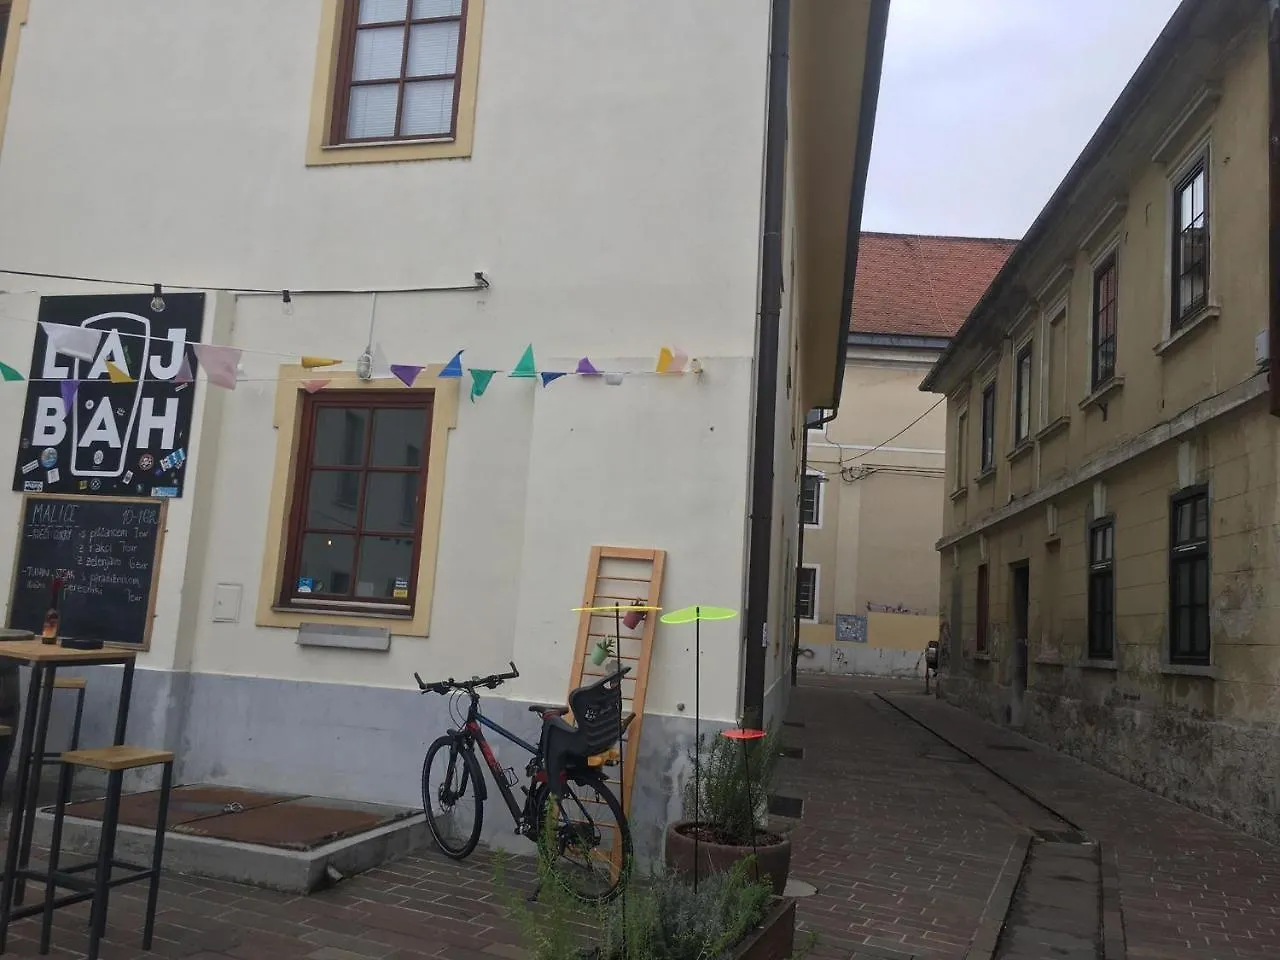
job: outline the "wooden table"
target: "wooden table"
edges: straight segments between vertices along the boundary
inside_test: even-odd
[[[8,925],[11,921],[42,912],[43,903],[22,907],[26,879],[43,880],[45,875],[28,869],[46,738],[52,704],[53,682],[58,666],[124,665],[113,744],[124,744],[137,652],[128,648],[108,647],[96,650],[80,650],[28,640],[0,643],[0,659],[15,661],[31,667],[18,754],[19,763],[3,873],[0,877],[0,953],[5,949]],[[86,893],[59,899],[57,906],[88,899]]]

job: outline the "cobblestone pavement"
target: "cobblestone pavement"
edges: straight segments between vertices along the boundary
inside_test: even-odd
[[[777,794],[804,801],[801,820],[786,820],[793,842],[792,877],[818,889],[799,901],[799,943],[814,960],[959,960],[991,951],[1018,879],[1029,830],[1063,830],[1063,819],[1099,842],[1118,872],[1128,956],[1134,960],[1218,960],[1280,956],[1280,851],[915,692],[915,686],[828,678],[803,681],[794,698],[786,740],[804,756],[782,760]],[[494,889],[492,863],[484,852],[459,865],[429,850],[304,898],[196,878],[166,876],[162,884],[154,957],[200,960],[408,960],[435,956],[455,960],[521,957],[519,934]],[[139,945],[145,887],[122,888],[112,895],[106,960],[147,956]],[[84,956],[87,910],[82,906],[57,913],[53,957]],[[13,925],[9,954],[35,957],[38,923],[30,919]],[[532,863],[517,859],[508,865],[513,890],[532,888]],[[995,956],[1036,956],[1003,941]],[[1052,808],[1050,812],[1005,780]]]

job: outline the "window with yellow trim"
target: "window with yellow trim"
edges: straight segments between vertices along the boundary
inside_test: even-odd
[[[290,499],[291,511],[279,598],[281,606],[303,609],[321,609],[413,615],[423,538],[423,508],[427,479],[433,407],[433,391],[336,390],[305,396],[301,411],[298,453]]]

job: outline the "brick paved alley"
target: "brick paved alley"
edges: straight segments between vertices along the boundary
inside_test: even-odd
[[[1128,956],[1134,960],[1216,960],[1280,957],[1280,851],[1000,729],[983,723],[901,684],[828,678],[801,681],[786,737],[804,756],[783,761],[778,795],[804,801],[801,820],[790,820],[795,847],[792,876],[817,888],[799,907],[802,943],[819,960],[890,960],[994,957],[1003,960]],[[428,851],[304,898],[195,878],[165,877],[154,956],[202,960],[327,960],[520,957],[519,937],[493,888],[491,861],[482,852],[461,865]],[[145,956],[137,945],[143,900],[137,887],[113,894],[106,960]],[[85,911],[59,912],[53,956],[83,956]],[[35,957],[37,926],[29,919],[12,928],[10,954]],[[533,882],[530,863],[512,863],[512,885],[524,890]]]

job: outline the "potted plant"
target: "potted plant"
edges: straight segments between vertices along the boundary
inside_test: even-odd
[[[767,804],[780,756],[780,737],[776,729],[757,740],[733,740],[720,736],[702,738],[698,749],[689,755],[694,772],[685,788],[685,818],[667,827],[665,846],[667,867],[689,879],[695,875],[706,876],[729,871],[740,862],[753,857],[761,878],[768,877],[775,895],[781,895],[788,879],[791,854],[791,840],[766,828]]]

